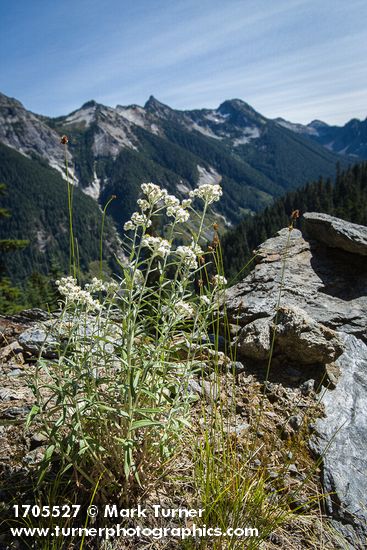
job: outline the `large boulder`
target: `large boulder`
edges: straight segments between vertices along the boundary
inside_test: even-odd
[[[281,306],[278,311],[276,323],[275,349],[290,359],[300,364],[310,365],[311,364],[324,364],[332,362],[342,353],[343,348],[337,333],[333,330],[316,321],[302,309],[295,306],[289,307]]]
[[[317,322],[331,329],[353,334],[367,342],[367,257],[349,253],[343,250],[329,248],[315,240],[307,241],[299,230],[282,229],[274,238],[269,239],[256,250],[257,265],[247,278],[228,290],[226,304],[230,322],[244,326],[257,319],[267,317],[274,318],[280,294],[280,304],[289,307],[300,307]]]
[[[238,353],[241,356],[261,361],[268,359],[270,353],[274,330],[275,330],[274,349],[274,355],[281,355],[290,361],[305,365],[319,364],[323,365],[334,361],[344,350],[336,332],[317,322],[303,310],[295,306],[290,307],[280,306],[277,313],[273,317],[259,318],[243,327],[239,332],[236,341]]]
[[[337,248],[357,255],[367,256],[367,227],[365,226],[354,224],[326,214],[313,212],[311,213],[305,213],[303,217],[303,222],[305,231],[310,238],[315,239],[323,243],[327,246],[333,248]]]

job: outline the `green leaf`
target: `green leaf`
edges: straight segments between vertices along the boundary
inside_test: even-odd
[[[140,409],[135,409],[135,412],[141,414],[160,414],[163,412],[163,408],[138,408]]]
[[[51,458],[55,450],[55,445],[49,445],[51,446],[47,447],[44,457],[44,460],[49,461]]]
[[[132,423],[132,425],[131,429],[134,430],[145,427],[162,425],[162,422],[154,421],[147,419],[141,419],[143,420],[139,420]]]
[[[27,429],[35,416],[39,413],[40,409],[41,408],[36,405],[33,405],[27,417],[25,427]]]

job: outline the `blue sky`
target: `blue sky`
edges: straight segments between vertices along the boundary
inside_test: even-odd
[[[226,99],[241,98],[267,117],[281,117],[297,122],[307,122],[316,118],[332,123],[342,124],[353,117],[364,119],[367,115],[367,0],[79,0],[0,0],[0,91],[16,98],[34,112],[55,116],[69,113],[91,98],[108,105],[144,104],[150,94],[175,108],[184,109],[207,107],[214,108]]]

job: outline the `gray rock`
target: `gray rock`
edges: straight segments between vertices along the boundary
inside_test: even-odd
[[[265,361],[269,356],[274,328],[276,320],[276,331],[274,352],[300,364],[325,364],[331,362],[342,353],[342,346],[335,332],[312,319],[306,312],[296,306],[290,307],[279,307],[278,314],[273,317],[259,318],[243,327],[236,338],[237,349],[240,356],[248,357],[256,360]]]
[[[46,449],[42,446],[38,446],[26,454],[23,458],[23,462],[28,465],[32,466],[36,465],[40,463],[44,457]]]
[[[360,255],[367,256],[367,227],[351,223],[335,217],[326,214],[313,212],[311,213],[305,213],[303,216],[305,231],[309,237],[323,243],[329,247],[338,248],[351,253]]]
[[[304,237],[300,231],[284,229],[257,249],[257,265],[249,277],[226,292],[226,303],[229,321],[242,327],[238,333],[242,340],[239,347],[242,353],[250,353],[252,358],[263,358],[269,345],[268,330],[272,331],[276,312],[279,308],[275,348],[280,357],[303,364],[316,362],[325,364],[324,389],[320,398],[325,406],[325,418],[315,423],[316,435],[312,442],[313,451],[322,457],[322,479],[327,501],[327,513],[335,528],[348,540],[349,548],[359,550],[366,547],[367,527],[367,361],[367,228],[323,216],[308,214],[305,223],[308,237]],[[295,430],[299,429],[303,417],[294,416],[289,419],[289,425]],[[301,393],[312,391],[313,379],[301,385]]]
[[[331,362],[342,353],[342,345],[336,333],[332,330],[317,322],[303,310],[295,305],[291,307],[280,307],[278,312],[277,319],[275,343],[276,351],[281,353],[299,364],[325,364]]]
[[[266,360],[269,355],[271,343],[270,324],[270,319],[268,318],[264,319],[260,318],[248,324],[240,330],[235,340],[237,347],[238,354],[241,356],[248,357],[257,360]]]
[[[218,387],[217,383],[205,380],[198,381],[194,379],[191,379],[188,384],[188,389],[190,393],[196,394],[205,398],[209,402],[217,400],[219,396],[218,391]]]
[[[237,435],[241,435],[244,431],[247,431],[250,427],[250,426],[247,422],[244,422],[237,424],[228,428],[229,433],[233,433]]]
[[[347,537],[354,548],[364,549],[367,535],[367,507],[366,503],[367,485],[367,348],[364,343],[352,336],[344,336],[345,344],[345,351],[335,363],[340,367],[341,375],[335,389],[325,391],[322,400],[325,407],[325,418],[317,421],[315,427],[317,436],[311,441],[312,448],[317,455],[322,456],[323,462],[323,481],[326,497],[327,512],[336,520],[335,525],[342,534]]]
[[[33,355],[37,357],[39,356],[41,352],[44,357],[52,358],[56,356],[56,352],[58,343],[51,333],[47,332],[43,328],[34,326],[26,330],[20,335],[18,339],[19,343],[25,351],[29,352]]]
[[[227,369],[229,373],[239,374],[245,371],[246,370],[245,366],[242,362],[238,361],[234,361],[229,364]]]
[[[30,412],[31,408],[28,404],[23,406],[19,406],[9,407],[9,408],[2,411],[0,411],[0,417],[3,419],[9,419],[9,420],[21,418],[25,418],[28,414]]]
[[[30,449],[31,451],[41,446],[46,445],[44,444],[48,441],[48,437],[45,434],[41,433],[37,433],[33,434],[30,440]]]
[[[8,374],[9,377],[13,377],[24,376],[24,371],[20,369],[16,368],[11,370],[10,370]]]
[[[344,251],[328,248],[314,241],[307,242],[300,231],[283,229],[275,237],[268,240],[256,250],[258,263],[253,271],[241,282],[226,291],[226,305],[230,322],[244,326],[260,318],[274,317],[281,287],[282,286],[280,305],[300,307],[316,321],[327,327],[352,334],[362,338],[367,342],[367,258],[350,254]],[[282,279],[283,265],[285,274]],[[284,265],[284,255],[286,251],[286,256]]]
[[[47,312],[39,308],[33,308],[31,309],[23,310],[14,316],[14,318],[24,321],[46,321],[46,320],[50,319],[50,314]]]
[[[298,474],[298,469],[296,465],[297,464],[289,464],[288,469],[288,471],[292,474]]]
[[[313,379],[309,379],[300,385],[300,388],[302,395],[307,396],[311,394],[314,390],[315,388],[315,380]]]
[[[288,420],[288,422],[290,426],[293,430],[297,431],[301,428],[302,424],[302,417],[298,415],[292,415]]]

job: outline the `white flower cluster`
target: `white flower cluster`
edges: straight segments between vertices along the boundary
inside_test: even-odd
[[[98,292],[104,292],[111,293],[115,292],[119,289],[119,285],[114,281],[107,282],[103,282],[103,281],[94,277],[91,282],[85,285],[85,289],[92,294]]]
[[[166,212],[167,216],[175,218],[175,222],[182,223],[186,222],[189,219],[190,215],[186,209],[190,206],[192,200],[188,199],[183,201],[181,205],[178,198],[173,195],[167,195],[164,199],[164,203],[167,208]]]
[[[144,282],[144,276],[142,272],[138,269],[135,271],[134,278],[134,283],[138,288],[143,286]]]
[[[150,219],[144,214],[141,214],[137,212],[134,212],[131,217],[131,220],[127,221],[124,225],[124,229],[125,231],[138,229],[137,228],[137,227],[142,226],[150,227],[152,223]]]
[[[189,304],[183,301],[179,301],[174,304],[174,309],[177,316],[177,317],[184,318],[192,318],[194,315],[194,308]]]
[[[167,240],[159,237],[149,236],[151,235],[145,235],[140,243],[144,247],[148,247],[155,254],[163,258],[169,254],[171,249],[170,244]]]
[[[152,206],[167,196],[167,191],[164,189],[162,189],[157,185],[153,183],[142,183],[141,188],[142,192],[146,195],[149,205]]]
[[[178,206],[168,206],[166,212],[168,217],[174,217],[176,222],[180,223],[184,223],[185,222],[189,219],[190,215],[188,211],[181,207],[182,206],[176,205]]]
[[[56,281],[57,286],[59,291],[69,302],[84,306],[89,309],[100,311],[102,308],[101,304],[97,301],[93,299],[92,295],[87,290],[83,290],[78,286],[77,281],[73,277],[69,276]]]
[[[211,305],[211,301],[209,297],[205,295],[201,295],[200,298],[200,300],[204,305],[209,306]]]
[[[191,246],[180,246],[176,249],[176,253],[181,259],[184,264],[190,269],[194,270],[198,268],[197,256],[200,256],[203,252],[200,247],[192,241]]]
[[[126,222],[123,227],[125,231],[135,230],[136,228],[134,224],[131,220],[130,220]]]
[[[219,200],[222,195],[222,187],[218,184],[204,184],[193,190],[188,194],[192,198],[198,197],[208,204],[208,205]]]
[[[176,196],[167,194],[164,199],[164,203],[166,207],[168,207],[179,206],[180,202],[178,198]]]
[[[223,276],[219,275],[215,275],[213,278],[213,284],[216,286],[225,286],[227,283],[227,279]]]
[[[201,248],[198,244],[195,244],[194,240],[192,240],[190,248],[192,249],[196,256],[200,256],[204,254],[203,250]]]
[[[150,206],[148,201],[144,199],[139,199],[138,198],[137,203],[140,208],[142,212],[144,212],[148,210]]]
[[[198,268],[198,264],[197,262],[196,255],[192,249],[191,247],[185,246],[179,246],[176,250],[176,254],[180,257],[184,265],[186,265],[189,269],[193,269],[194,270]]]

